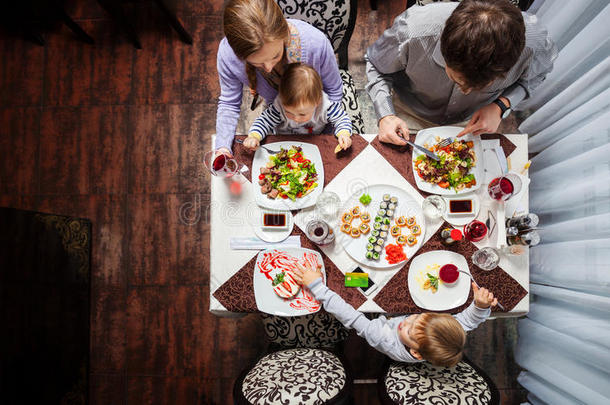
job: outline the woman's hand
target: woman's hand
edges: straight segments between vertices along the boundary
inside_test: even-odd
[[[338,143],[342,150],[346,150],[350,148],[352,144],[352,142],[350,134],[346,130],[345,132],[341,132],[337,135]]]
[[[244,141],[243,144],[248,150],[253,152],[254,151],[259,147],[260,143],[258,139],[252,136],[248,136]]]
[[[399,145],[406,145],[405,137],[407,140],[409,136],[409,130],[406,122],[394,115],[389,115],[382,118],[379,122],[379,131],[378,135],[381,142]],[[399,135],[400,132],[402,136]]]
[[[482,309],[486,309],[492,306],[497,305],[497,300],[492,293],[488,290],[484,288],[479,288],[473,281],[472,286],[474,294],[474,298],[475,306]]]
[[[215,153],[214,159],[220,155],[224,155],[223,154],[231,158],[233,158],[233,154],[232,153],[229,149],[223,147],[216,150]]]
[[[296,268],[293,273],[297,282],[302,285],[308,285],[312,282],[318,278],[322,278],[322,274],[320,270],[322,265],[318,265],[317,269],[313,270],[310,264],[306,263],[304,267],[301,263],[296,263]]]
[[[494,103],[492,103],[481,108],[475,112],[465,128],[456,137],[460,137],[470,132],[474,135],[479,135],[487,133],[495,133],[497,130],[502,120],[500,107]]]

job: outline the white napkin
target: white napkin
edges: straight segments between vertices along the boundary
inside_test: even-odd
[[[301,248],[300,236],[294,235],[295,236],[290,236],[282,242],[272,243],[265,242],[256,237],[234,237],[230,238],[230,248],[233,250],[256,250],[290,248],[296,247]]]

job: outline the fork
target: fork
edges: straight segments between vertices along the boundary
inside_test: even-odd
[[[267,147],[263,145],[260,145],[260,147],[266,151],[271,154],[276,154],[280,152],[279,150],[274,150]],[[236,142],[240,144],[243,144],[243,140],[239,139],[235,139],[235,143]]]
[[[466,275],[474,282],[477,287],[477,288],[481,288],[473,277],[470,273],[463,270],[457,269],[457,271]],[[507,312],[505,308],[503,306],[498,300],[497,303],[497,304],[499,308],[505,312]]]
[[[437,148],[441,148],[445,147],[449,145],[453,142],[452,138],[449,138],[449,137],[442,140],[438,143],[436,145]]]

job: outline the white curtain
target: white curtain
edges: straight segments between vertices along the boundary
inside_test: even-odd
[[[528,400],[530,404],[610,404],[610,0],[563,1],[559,0],[537,0],[530,10],[546,25],[560,52],[553,70],[525,106],[533,112],[520,126],[520,131],[530,134],[529,150],[535,154],[530,170],[530,210],[540,215],[542,243],[530,250],[531,265],[530,292],[532,301],[527,318],[519,321],[519,341],[515,359],[525,369],[517,380],[529,391]]]

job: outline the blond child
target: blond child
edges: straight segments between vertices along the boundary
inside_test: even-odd
[[[301,63],[293,63],[286,66],[281,78],[278,94],[274,101],[254,122],[249,130],[248,136],[244,142],[244,146],[251,150],[256,150],[266,135],[274,132],[278,133],[315,134],[320,134],[329,123],[334,127],[334,133],[338,141],[336,152],[342,149],[348,149],[351,145],[351,139],[352,127],[351,120],[342,107],[341,102],[331,102],[322,88],[322,81],[316,70],[309,66]]]
[[[358,335],[365,338],[372,347],[396,361],[409,362],[429,361],[433,365],[451,367],[457,364],[461,359],[466,338],[465,332],[474,329],[488,318],[491,312],[490,306],[495,306],[497,302],[492,293],[483,288],[479,289],[473,282],[474,298],[473,303],[462,312],[454,316],[438,313],[426,313],[400,316],[388,319],[383,316],[373,320],[367,319],[364,314],[356,310],[322,282],[322,275],[319,269],[315,270],[298,265],[294,276],[301,284],[307,286],[328,313],[332,313],[345,327],[355,329]]]

